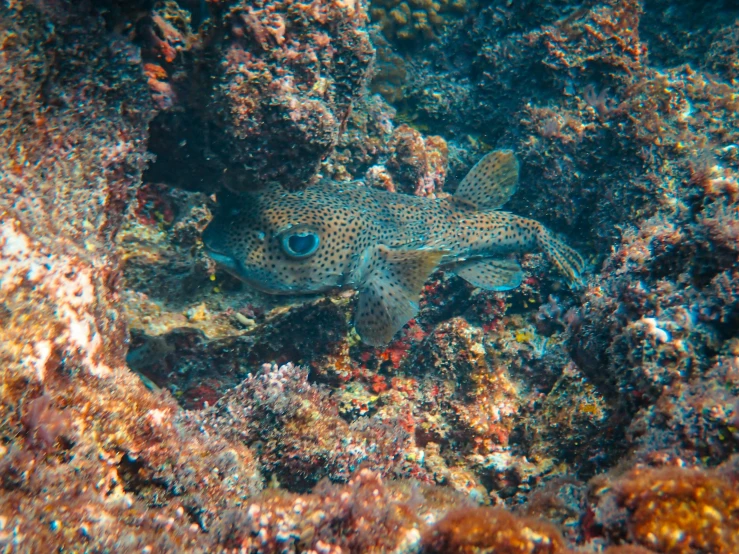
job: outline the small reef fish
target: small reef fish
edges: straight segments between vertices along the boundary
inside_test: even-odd
[[[273,185],[248,195],[236,205],[222,205],[203,233],[203,242],[210,256],[241,280],[262,291],[274,294],[312,294],[350,288],[359,292],[354,324],[363,341],[376,347],[387,343],[418,311],[420,292],[431,273],[440,268],[450,271],[482,290],[503,291],[520,286],[524,275],[519,263],[507,255],[517,252],[543,251],[571,283],[576,283],[585,265],[582,257],[536,221],[497,210],[507,202],[518,186],[519,164],[510,150],[497,150],[486,155],[470,171],[451,198],[431,199],[383,191],[356,183],[323,182],[294,193]]]

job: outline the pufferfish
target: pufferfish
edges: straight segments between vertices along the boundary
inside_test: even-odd
[[[355,327],[364,342],[376,346],[384,345],[418,312],[420,292],[431,273],[440,268],[454,273],[480,289],[503,292],[520,286],[524,273],[516,260],[509,254],[541,250],[572,284],[577,282],[585,265],[582,256],[551,234],[540,222],[497,210],[510,199],[518,186],[519,164],[511,150],[496,150],[484,156],[468,173],[451,198],[432,199],[400,194],[372,188],[356,182],[345,183],[323,182],[294,193],[274,184],[240,199],[237,205],[223,205],[203,233],[203,242],[210,256],[237,277],[257,289],[272,294],[312,294],[352,288],[358,292]]]

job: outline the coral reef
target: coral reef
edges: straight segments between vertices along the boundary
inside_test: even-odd
[[[163,1],[71,3],[23,0],[0,6],[0,304],[0,547],[9,551],[277,552],[603,552],[609,554],[737,553],[739,459],[739,142],[736,7],[730,3],[617,0],[490,2],[480,5],[373,3],[376,19],[398,18],[383,41],[368,28],[364,3],[345,0]],[[417,317],[385,348],[362,345],[350,324],[356,300],[346,295],[304,299],[268,297],[240,283],[204,255],[200,233],[225,195],[274,181],[294,189],[315,179],[356,180],[402,194],[444,197],[483,153],[498,146],[514,148],[521,159],[521,184],[509,207],[561,230],[591,259],[592,271],[578,291],[564,288],[541,255],[519,256],[526,277],[519,290],[483,292],[450,274],[436,273],[426,283]],[[378,76],[369,84],[375,46],[380,48]]]
[[[407,64],[409,106],[432,133],[451,124],[454,132],[474,134],[522,152],[522,188],[513,199],[511,208],[577,231],[578,239],[592,249],[599,274],[576,304],[562,311],[546,305],[537,323],[538,331],[571,341],[565,354],[602,397],[596,404],[612,405],[609,418],[616,433],[634,418],[627,435],[643,447],[644,457],[659,448],[717,464],[733,452],[734,439],[726,424],[735,393],[727,373],[732,363],[722,355],[734,334],[736,291],[732,284],[737,262],[735,245],[736,167],[734,148],[738,128],[732,106],[735,99],[729,70],[713,61],[710,70],[725,68],[720,77],[680,64],[657,70],[649,62],[650,47],[658,40],[677,46],[687,37],[676,13],[661,12],[654,2],[621,1],[582,7],[549,5],[532,17],[523,17],[520,6],[482,8],[475,26],[451,30],[442,48],[428,48],[420,60]],[[725,5],[727,19],[715,20],[710,32],[689,44],[690,57],[713,50],[729,52],[731,9]],[[471,48],[474,72],[457,62]],[[716,401],[715,419],[703,406]],[[578,435],[567,430],[557,441]],[[668,59],[667,50],[659,50],[660,59]],[[563,398],[576,393],[567,386]],[[530,86],[520,87],[523,78]]]
[[[533,17],[526,17],[518,10],[526,10],[526,2],[503,8],[497,5],[482,9],[473,26],[456,29],[445,37],[443,47],[427,49],[428,60],[406,62],[408,109],[433,132],[481,137],[486,143],[514,148],[521,155],[523,183],[527,183],[527,195],[515,195],[511,209],[550,222],[550,226],[579,230],[580,239],[604,256],[617,237],[617,227],[644,218],[673,201],[676,184],[687,179],[693,158],[710,144],[727,146],[733,142],[734,116],[724,111],[733,101],[729,87],[684,65],[659,71],[648,64],[649,45],[640,38],[642,7],[636,0],[600,4],[579,10],[574,3],[567,8],[550,3]],[[457,61],[465,57],[475,70]],[[713,121],[703,129],[698,122]]]

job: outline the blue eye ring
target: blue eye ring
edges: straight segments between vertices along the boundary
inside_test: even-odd
[[[304,259],[314,254],[317,250],[320,244],[320,238],[318,234],[311,230],[292,230],[285,233],[281,239],[281,246],[286,255],[295,259]]]

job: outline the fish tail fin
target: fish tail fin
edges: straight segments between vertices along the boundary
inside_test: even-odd
[[[568,280],[571,287],[581,285],[581,277],[585,269],[586,265],[585,261],[579,253],[556,237],[542,226],[538,239],[539,245],[541,249],[549,259]]]

